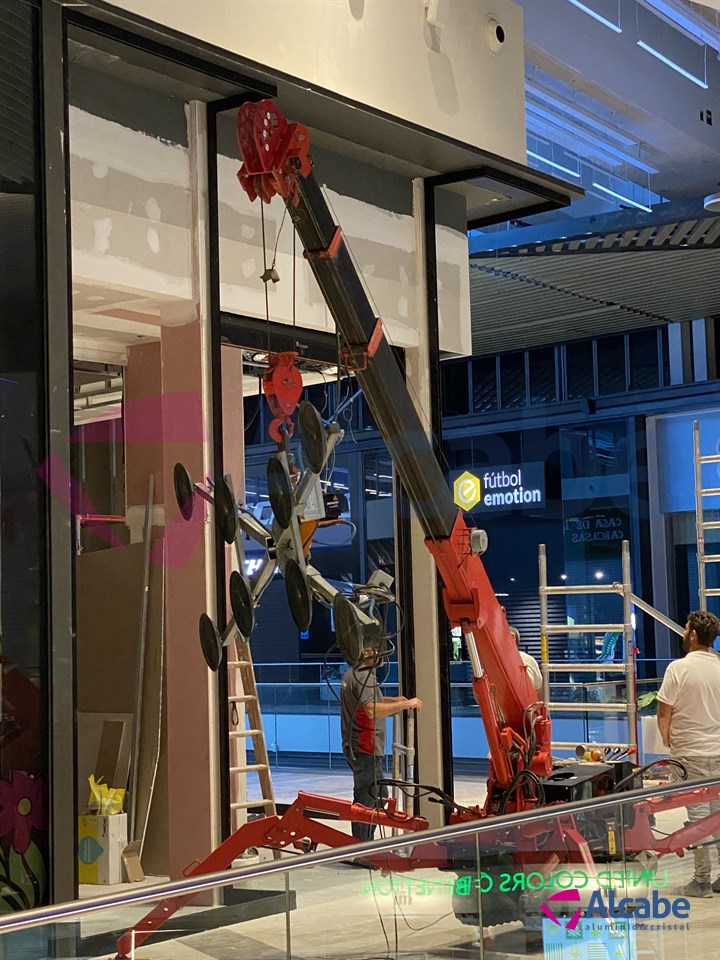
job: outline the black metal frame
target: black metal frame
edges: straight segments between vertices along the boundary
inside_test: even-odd
[[[41,154],[43,191],[45,319],[47,342],[46,438],[48,455],[66,463],[72,426],[72,361],[68,135],[66,27],[63,8],[50,0],[41,0],[40,15],[42,132]],[[50,897],[57,902],[76,897],[77,843],[76,755],[75,584],[72,519],[55,486],[61,478],[53,478],[53,495],[48,497],[47,511],[48,589],[48,662],[50,806]]]

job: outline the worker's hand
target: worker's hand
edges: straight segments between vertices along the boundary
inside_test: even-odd
[[[407,709],[413,709],[422,710],[424,705],[423,701],[419,698],[415,697],[407,700]]]

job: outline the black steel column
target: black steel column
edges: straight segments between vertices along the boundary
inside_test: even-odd
[[[41,9],[41,64],[44,256],[47,351],[48,455],[69,464],[69,439],[72,428],[72,354],[69,195],[69,167],[65,25],[61,5],[44,0]],[[48,509],[49,633],[48,663],[51,790],[50,794],[51,898],[56,902],[75,898],[77,886],[76,826],[77,822],[76,771],[74,579],[72,517],[58,487],[62,479],[53,474]]]
[[[430,405],[429,413],[432,432],[433,449],[442,469],[444,463],[442,436],[442,401],[440,363],[436,225],[435,178],[430,177],[424,180],[424,221],[426,304]],[[443,791],[454,794],[451,697],[450,678],[450,631],[441,596],[441,587],[439,576],[437,580],[438,602],[438,620],[437,627],[440,650],[439,664],[440,672],[440,723],[443,769]]]

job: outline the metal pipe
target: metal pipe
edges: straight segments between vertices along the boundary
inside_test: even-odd
[[[136,675],[136,686],[134,712],[133,745],[131,760],[130,789],[130,812],[128,828],[128,837],[130,841],[144,839],[135,835],[137,812],[137,790],[139,774],[139,760],[144,678],[145,672],[145,657],[150,569],[150,556],[152,544],[152,529],[154,494],[154,474],[149,474],[143,536],[144,547],[143,573],[138,638],[138,657]]]
[[[627,748],[628,745],[624,743],[610,742],[600,741],[602,742],[592,742],[585,745],[590,749],[595,749],[599,747],[612,748]],[[555,741],[551,742],[551,748],[562,749],[569,749],[574,750],[581,745],[576,742],[578,741],[566,742],[556,742]]]
[[[547,567],[546,547],[544,543],[539,545],[538,560],[540,595],[541,662],[542,684],[542,698],[547,708],[550,698],[550,690],[548,664],[549,658],[548,640]]]
[[[602,594],[616,593],[621,589],[621,585],[615,583],[604,585],[596,585],[576,586],[572,585],[564,586],[552,586],[540,587],[541,596],[543,592],[548,595]]]
[[[626,670],[626,663],[598,663],[598,661],[586,662],[580,661],[575,663],[563,662],[558,663],[552,662],[545,664],[549,672],[589,672],[596,673],[615,672],[624,673]]]
[[[597,712],[624,713],[628,713],[628,704],[624,703],[606,703],[600,704],[592,703],[550,702],[547,707],[553,711],[563,712]]]
[[[405,780],[410,783],[414,783],[415,773],[415,711],[411,710],[405,714],[406,720],[406,744],[405,771]],[[415,796],[413,791],[406,799],[406,811],[410,816],[414,816],[415,806]]]
[[[471,632],[465,632],[464,636],[473,672],[473,677],[477,679],[481,678],[485,672],[481,662],[474,634]]]
[[[696,529],[698,576],[698,592],[700,609],[707,609],[707,593],[705,576],[704,553],[703,511],[702,492],[702,463],[700,451],[699,421],[695,420],[693,426],[694,469],[695,483]]]
[[[634,605],[680,636],[684,635],[684,628],[665,615],[636,595],[632,592],[631,598]]]
[[[628,745],[637,751],[638,739],[636,674],[635,659],[636,655],[632,623],[632,598],[631,565],[629,541],[623,539],[622,544],[623,601],[624,641],[626,672],[626,690],[628,725]]]
[[[575,633],[623,632],[625,624],[621,623],[556,625],[546,625],[545,632],[548,635],[553,635]]]

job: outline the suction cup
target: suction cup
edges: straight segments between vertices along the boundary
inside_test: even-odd
[[[249,637],[254,627],[254,605],[250,585],[246,576],[237,571],[233,571],[230,576],[229,589],[231,606],[234,618],[239,631],[245,640]]]
[[[347,597],[339,593],[333,598],[333,617],[336,640],[338,646],[347,663],[352,667],[360,663],[363,651],[363,628],[353,604]]]
[[[268,494],[273,513],[281,529],[285,530],[290,526],[295,508],[295,499],[288,471],[284,463],[276,456],[272,456],[268,462],[267,470]]]
[[[202,651],[207,665],[213,672],[217,671],[222,660],[222,644],[220,635],[212,619],[204,612],[199,619],[199,632]]]
[[[304,400],[300,405],[298,415],[298,422],[302,449],[305,462],[313,473],[320,474],[326,462],[327,448],[326,431],[320,413],[310,401]]]
[[[214,490],[215,520],[222,537],[227,544],[232,544],[235,538],[237,526],[237,513],[236,506],[232,492],[226,480],[223,478],[216,483]]]
[[[293,620],[300,631],[304,632],[309,628],[312,618],[312,597],[307,577],[298,563],[291,559],[286,562],[284,573],[288,603]]]
[[[173,474],[174,486],[176,498],[181,514],[185,520],[189,521],[192,516],[194,508],[195,494],[194,484],[190,475],[187,469],[181,462],[175,463]]]

